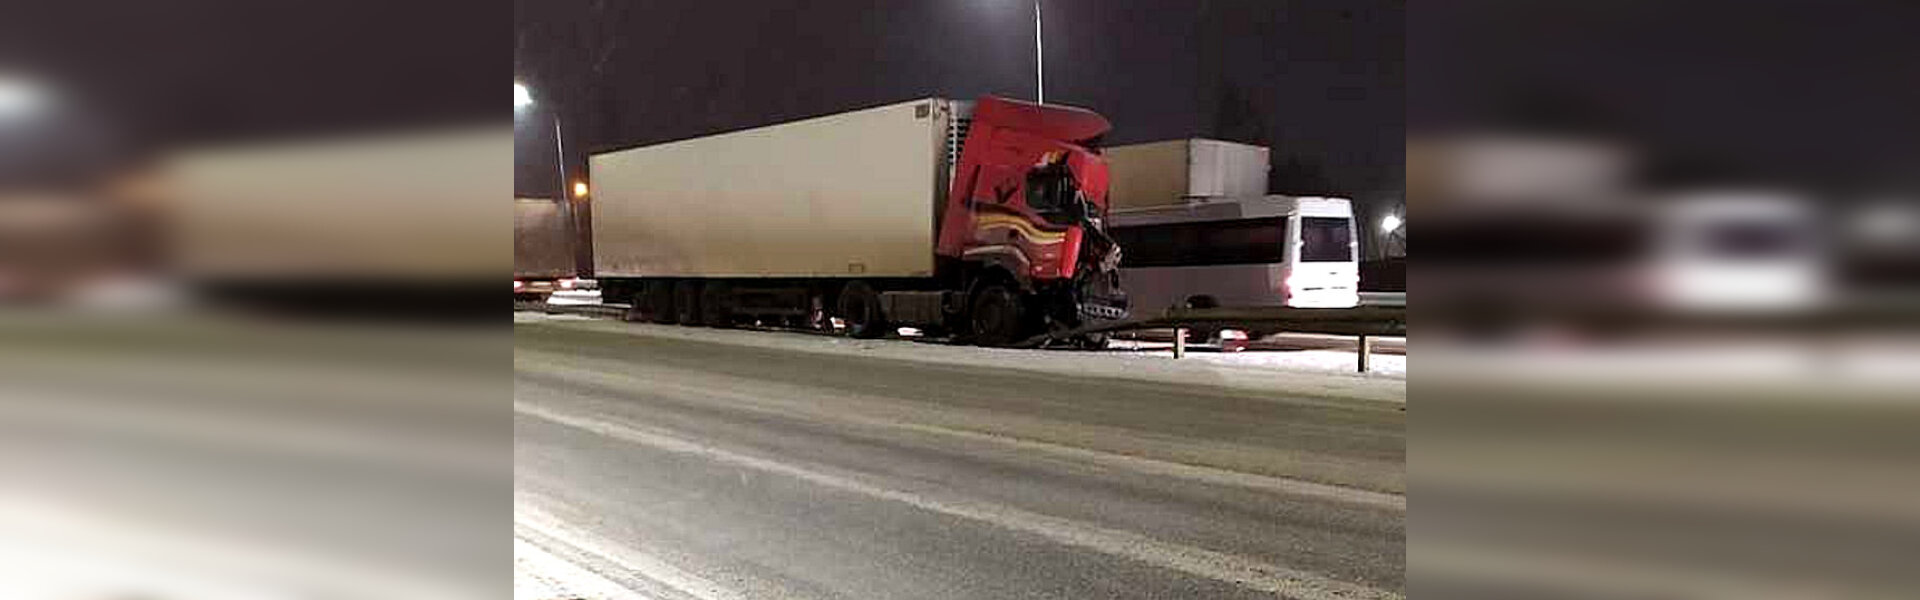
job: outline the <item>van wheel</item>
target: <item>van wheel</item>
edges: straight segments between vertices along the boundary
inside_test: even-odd
[[[710,282],[702,287],[700,306],[703,323],[709,327],[722,328],[731,326],[733,317],[733,310],[730,291],[724,284],[717,282]]]
[[[838,297],[838,313],[845,322],[849,335],[856,338],[871,339],[883,337],[888,330],[884,317],[879,295],[867,282],[855,281],[847,284]]]
[[[678,322],[683,325],[697,326],[702,323],[700,307],[700,282],[688,280],[675,283],[673,290],[675,314]]]
[[[1027,310],[1019,295],[1002,284],[991,284],[977,292],[970,307],[969,316],[971,334],[976,344],[986,346],[1006,346],[1023,340],[1028,337],[1031,329],[1028,325]]]
[[[650,321],[660,324],[673,324],[677,322],[677,315],[674,300],[674,285],[669,282],[654,281],[646,283],[642,296],[636,300],[636,306],[645,306],[646,315]]]

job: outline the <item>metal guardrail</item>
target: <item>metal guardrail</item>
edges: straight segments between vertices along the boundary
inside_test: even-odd
[[[1020,346],[1039,347],[1050,341],[1068,339],[1088,335],[1147,329],[1173,328],[1175,332],[1174,358],[1184,357],[1189,329],[1201,325],[1339,335],[1358,336],[1357,370],[1364,373],[1370,370],[1373,336],[1406,336],[1406,310],[1404,306],[1363,306],[1349,308],[1300,308],[1278,307],[1228,308],[1172,308],[1157,316],[1139,317],[1046,334],[1025,340]]]
[[[1402,306],[1362,306],[1350,308],[1299,308],[1277,307],[1235,308],[1171,308],[1158,315],[1139,317],[1035,336],[1015,345],[1023,347],[1041,347],[1051,342],[1087,335],[1147,329],[1172,329],[1176,331],[1174,352],[1176,359],[1185,356],[1187,332],[1194,326],[1208,326],[1358,336],[1357,371],[1369,372],[1373,336],[1406,336],[1406,309]],[[569,313],[621,318],[626,307],[607,305],[555,305],[515,302],[516,310],[533,310],[550,313]]]
[[[1406,292],[1359,292],[1360,304],[1364,306],[1389,306],[1406,307]]]

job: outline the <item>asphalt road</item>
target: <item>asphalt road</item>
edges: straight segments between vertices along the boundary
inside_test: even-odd
[[[1291,393],[1281,376],[1270,389],[1172,379],[1092,377],[1006,366],[1007,354],[940,348],[952,361],[905,360],[926,345],[902,341],[862,342],[862,353],[816,351],[848,342],[787,334],[724,332],[707,341],[678,330],[604,322],[534,322],[515,325],[515,538],[648,598],[1399,598],[1405,590],[1405,403]]]

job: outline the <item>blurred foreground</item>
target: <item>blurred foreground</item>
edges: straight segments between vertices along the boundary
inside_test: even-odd
[[[0,316],[0,483],[0,597],[55,600],[106,598],[495,598],[508,588],[509,547],[500,534],[511,502],[511,346],[505,330],[310,324],[188,313],[133,317],[12,312]]]
[[[28,172],[0,187],[0,378],[0,553],[0,597],[36,600],[268,598],[497,598],[510,588],[511,547],[502,532],[511,509],[511,345],[505,326],[487,328],[479,293],[507,275],[511,239],[507,203],[512,147],[505,128],[466,124],[372,131],[364,128],[222,143],[151,147],[149,152],[64,179]]]
[[[1920,545],[1920,445],[1910,433],[1920,414],[1920,215],[1911,31],[1920,19],[1915,6],[1880,2],[1537,3],[1473,0],[1410,10],[1408,195],[1427,242],[1412,276],[1421,348],[1411,486],[1420,507],[1409,536],[1410,589],[1421,598],[1912,598],[1920,591],[1911,563]]]

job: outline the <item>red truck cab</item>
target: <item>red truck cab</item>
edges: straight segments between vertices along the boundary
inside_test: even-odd
[[[1075,327],[1092,320],[1122,319],[1128,304],[1117,280],[1119,248],[1106,234],[1108,166],[1094,145],[1112,127],[1106,119],[1086,109],[1030,103],[988,96],[977,101],[940,223],[938,255],[963,266],[975,335],[995,343],[1048,328]]]

